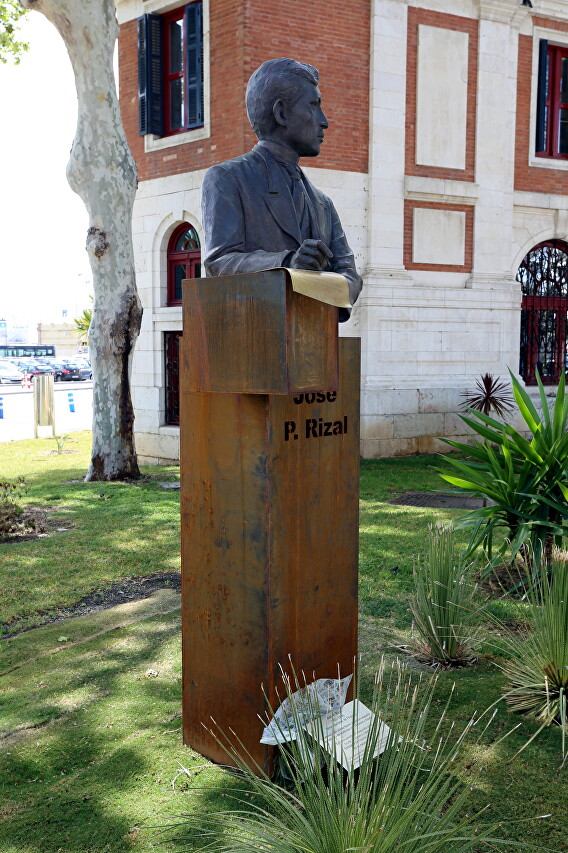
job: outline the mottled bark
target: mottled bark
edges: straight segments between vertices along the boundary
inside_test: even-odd
[[[124,133],[113,74],[113,54],[118,32],[114,0],[20,0],[22,6],[40,12],[56,27],[66,46],[74,71],[78,100],[78,122],[67,171],[69,185],[83,200],[90,216],[86,244],[93,274],[94,292],[93,315],[89,335],[89,345],[93,370],[93,439],[91,463],[86,480],[112,480],[139,477],[133,434],[134,415],[130,392],[130,372],[133,350],[140,328],[142,309],[136,288],[131,231],[132,208],[137,184],[137,170]]]

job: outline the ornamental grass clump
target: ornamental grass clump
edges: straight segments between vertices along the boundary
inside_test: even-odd
[[[552,572],[548,573],[544,568],[539,572],[538,581],[531,586],[528,592],[529,616],[533,624],[533,630],[523,636],[522,642],[513,637],[506,641],[506,651],[510,658],[501,665],[507,679],[505,689],[505,700],[512,710],[529,716],[542,724],[539,731],[546,726],[557,725],[562,727],[562,750],[564,762],[568,756],[566,738],[568,734],[568,552],[555,551],[552,560]]]
[[[468,527],[472,529],[469,547],[470,554],[482,545],[488,560],[487,574],[504,561],[507,550],[512,561],[518,553],[531,556],[531,564],[535,571],[542,562],[550,566],[553,543],[560,545],[568,530],[568,397],[565,391],[565,374],[560,377],[554,403],[550,406],[538,373],[537,378],[542,416],[521,384],[511,372],[512,391],[529,439],[509,425],[471,408],[469,416],[461,415],[461,419],[479,438],[470,445],[446,439],[447,443],[465,455],[465,459],[442,457],[453,467],[453,473],[439,469],[440,476],[463,493],[484,499],[484,506],[471,511],[456,523],[456,527]],[[498,533],[502,534],[500,547],[493,553],[494,541]]]
[[[471,759],[488,727],[473,735],[481,726],[472,719],[459,735],[446,722],[447,709],[436,710],[437,722],[431,722],[436,679],[414,679],[399,663],[388,670],[383,666],[377,676],[370,706],[376,717],[368,735],[359,769],[343,769],[337,755],[320,746],[319,738],[307,734],[306,723],[316,734],[323,729],[319,709],[312,704],[306,720],[305,709],[296,707],[289,682],[286,686],[297,740],[288,742],[280,754],[289,782],[286,788],[274,783],[238,743],[217,732],[217,736],[240,770],[224,769],[236,779],[234,787],[223,789],[232,807],[216,812],[198,810],[178,817],[175,826],[191,838],[192,848],[219,853],[389,853],[463,853],[511,846],[511,842],[500,838],[499,824],[486,822],[485,810],[467,809],[477,771]],[[384,734],[381,719],[391,728],[379,758],[372,758]],[[356,715],[344,736],[354,742],[358,731]],[[515,842],[513,847],[530,847]]]
[[[410,606],[418,636],[407,650],[424,662],[447,667],[468,665],[475,662],[475,648],[478,632],[479,590],[472,579],[471,567],[456,552],[453,526],[430,527],[428,552],[425,558],[419,562],[414,572],[414,593],[411,598]]]

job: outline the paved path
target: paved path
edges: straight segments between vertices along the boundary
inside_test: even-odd
[[[468,509],[476,509],[482,507],[484,503],[483,499],[472,497],[465,495],[458,495],[439,493],[428,493],[408,491],[398,497],[393,499],[389,503],[395,505],[429,508]]]

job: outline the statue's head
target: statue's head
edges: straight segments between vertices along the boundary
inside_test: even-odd
[[[319,73],[313,66],[287,58],[279,58],[264,62],[252,75],[247,85],[246,104],[249,119],[256,136],[262,140],[274,139],[293,149],[300,156],[314,156],[318,154],[324,130],[329,125],[321,107],[321,94],[318,87]]]

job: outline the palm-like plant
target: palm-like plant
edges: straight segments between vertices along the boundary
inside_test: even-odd
[[[81,337],[87,340],[90,327],[92,321],[93,307],[85,308],[80,316],[75,318],[74,319],[75,328]],[[93,302],[93,297],[90,295],[91,302]]]
[[[506,384],[500,381],[499,376],[496,380],[491,374],[487,373],[476,381],[476,389],[473,393],[466,392],[462,395],[465,399],[462,408],[466,409],[472,409],[483,412],[485,415],[489,415],[491,411],[495,411],[498,415],[503,416],[512,411],[514,400],[510,393]]]
[[[551,408],[538,373],[537,378],[542,411],[540,415],[520,382],[511,374],[513,392],[517,406],[526,426],[527,438],[509,424],[500,422],[482,412],[470,410],[470,416],[462,415],[462,420],[481,438],[470,445],[449,440],[445,441],[469,458],[465,460],[443,457],[455,471],[439,470],[443,480],[471,495],[488,499],[492,503],[470,512],[456,523],[456,527],[471,527],[470,554],[480,545],[484,546],[490,562],[489,570],[502,560],[510,544],[512,558],[520,551],[530,550],[536,567],[540,564],[544,551],[546,564],[550,563],[554,538],[559,545],[566,530],[568,515],[568,397],[565,392],[565,375],[561,375],[554,403]],[[496,531],[504,532],[505,540],[495,556],[491,552]]]
[[[470,567],[456,555],[453,526],[430,528],[428,555],[418,565],[414,573],[414,591],[410,606],[419,637],[413,644],[413,651],[419,659],[445,666],[457,666],[466,665],[475,661],[474,646],[478,631],[475,618],[478,609],[477,600],[478,596],[477,589],[471,578]]]
[[[182,815],[178,825],[191,836],[193,845],[200,838],[200,848],[217,853],[344,853],[349,850],[364,853],[465,853],[511,843],[494,836],[499,825],[484,823],[480,813],[466,812],[467,801],[472,791],[470,757],[463,748],[475,724],[473,719],[456,739],[442,735],[447,708],[442,712],[432,736],[434,747],[429,749],[424,738],[433,700],[435,679],[417,688],[403,668],[396,664],[389,678],[384,669],[378,674],[371,706],[374,713],[391,727],[382,755],[374,760],[377,744],[383,734],[379,718],[371,726],[359,769],[344,770],[333,751],[328,753],[305,729],[305,707],[301,712],[295,705],[289,684],[286,688],[298,737],[281,753],[293,790],[277,786],[243,751],[242,745],[230,743],[222,734],[218,736],[239,767],[236,777],[244,783],[225,794],[234,800],[234,808],[223,811]],[[319,706],[308,713],[310,727],[317,735],[322,726]],[[354,715],[349,735],[353,742],[357,733],[357,719]]]

